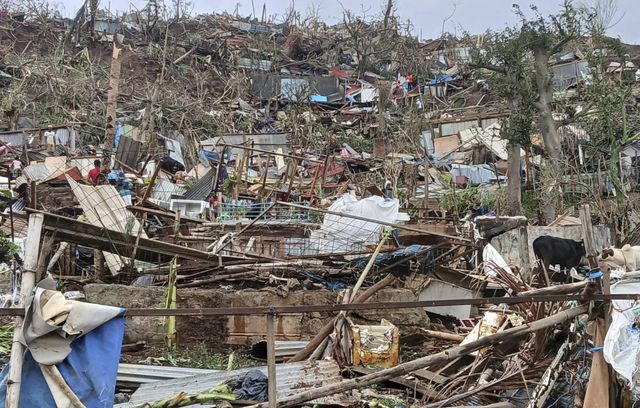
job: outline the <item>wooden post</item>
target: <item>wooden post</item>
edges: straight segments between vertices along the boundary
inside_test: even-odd
[[[595,268],[597,265],[596,257],[597,259],[597,252],[595,247],[595,243],[593,235],[593,230],[591,220],[590,208],[588,204],[584,204],[579,209],[579,214],[582,227],[583,239],[587,259],[589,260],[589,264],[591,268]]]
[[[161,168],[162,162],[162,160],[159,160],[156,164],[156,166],[154,170],[154,172],[144,193],[141,202],[143,206],[151,194],[152,190]]]
[[[12,242],[16,243],[15,242],[14,222],[13,205],[13,203],[10,203],[9,209],[10,217],[10,224],[11,238]]]
[[[36,272],[40,249],[40,241],[44,218],[44,214],[30,214],[26,245],[25,246],[25,259],[22,273],[20,297],[17,307],[24,307],[27,299],[31,294],[35,286]],[[16,317],[11,353],[6,395],[6,408],[19,408],[19,401],[23,360],[25,348],[19,341],[22,328],[23,317]]]
[[[96,279],[101,280],[103,279],[106,273],[105,270],[104,265],[105,259],[104,255],[102,251],[98,249],[94,249],[94,270]]]
[[[121,49],[117,47],[115,40],[113,46],[110,75],[109,86],[107,93],[107,99],[106,110],[107,115],[106,120],[105,139],[104,143],[106,151],[110,151],[113,149],[116,121],[117,100],[119,93],[119,84],[121,69],[121,61],[120,57]]]
[[[270,152],[267,156],[266,167],[264,171],[265,171],[262,178],[262,184],[259,196],[261,200],[265,195],[266,183],[268,176],[268,171],[271,158]]]
[[[267,331],[267,357],[268,379],[268,404],[269,408],[275,408],[278,406],[277,401],[277,385],[276,372],[275,349],[275,313],[269,313],[266,315]]]
[[[37,209],[37,186],[35,181],[31,181],[30,186],[30,204],[31,208],[36,209]]]
[[[174,242],[178,244],[179,238],[180,224],[181,216],[181,212],[178,208],[175,213],[174,230]]]

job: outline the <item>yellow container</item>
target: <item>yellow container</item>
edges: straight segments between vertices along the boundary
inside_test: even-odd
[[[399,332],[398,328],[389,322],[383,319],[380,325],[351,325],[351,329],[353,338],[352,361],[355,366],[367,366],[371,365],[386,368],[395,367],[399,361]]]

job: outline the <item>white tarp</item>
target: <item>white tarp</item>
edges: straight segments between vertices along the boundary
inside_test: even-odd
[[[487,244],[483,250],[483,255],[484,271],[487,276],[493,276],[497,276],[496,267],[504,269],[507,273],[514,274],[510,268],[505,260],[501,255],[491,244]]]
[[[322,226],[311,233],[309,240],[313,252],[322,253],[336,253],[363,250],[369,245],[377,245],[386,226],[374,221],[380,221],[388,223],[393,223],[397,220],[399,211],[399,201],[395,199],[387,199],[377,196],[372,196],[358,201],[353,195],[347,194],[338,199],[328,210],[335,212],[366,218],[372,221],[367,221],[330,214],[325,215]]]
[[[633,326],[640,321],[640,302],[633,300],[612,300],[612,321],[605,338],[603,350],[604,358],[614,369],[620,375],[630,382],[636,392],[640,391],[639,382],[640,378],[638,369],[640,360],[640,329]],[[640,281],[621,281],[611,286],[611,294],[640,294]]]

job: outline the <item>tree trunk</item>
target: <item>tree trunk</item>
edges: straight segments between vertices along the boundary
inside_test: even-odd
[[[508,168],[507,173],[508,177],[507,182],[507,194],[506,198],[507,204],[507,210],[506,208],[507,215],[513,216],[518,215],[522,215],[521,194],[521,178],[520,167],[521,159],[520,155],[521,145],[517,143],[510,143],[508,145]]]
[[[384,26],[383,24],[385,31],[388,27],[388,24],[392,9],[393,9],[393,0],[388,0],[385,13],[384,20]]]
[[[543,173],[547,175],[545,179],[547,185],[543,186],[543,193],[540,198],[542,214],[545,222],[550,223],[556,218],[558,209],[560,209],[562,196],[558,180],[557,175],[561,174],[560,161],[562,156],[560,135],[556,128],[551,107],[553,92],[551,85],[551,75],[548,64],[549,57],[547,50],[541,49],[534,50],[535,66],[535,75],[538,92],[538,101],[537,105],[539,113],[538,124],[543,137],[544,147],[548,157]]]
[[[537,50],[534,52],[535,60],[535,75],[538,92],[539,127],[543,138],[545,150],[550,159],[557,161],[561,158],[561,142],[559,132],[557,131],[553,117],[551,106],[553,94],[553,90],[551,86],[551,76],[548,65],[548,61],[549,57],[546,50]]]

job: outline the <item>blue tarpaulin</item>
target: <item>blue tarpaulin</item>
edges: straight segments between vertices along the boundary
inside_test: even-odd
[[[442,76],[439,76],[435,79],[429,81],[429,85],[435,85],[439,83],[450,82],[455,80],[453,77],[445,75],[440,75]]]
[[[385,266],[391,264],[399,259],[407,257],[429,249],[430,246],[414,244],[409,246],[392,252],[380,253],[376,258],[375,262],[375,266]],[[354,266],[357,268],[364,268],[369,261],[370,256],[357,259]]]
[[[64,361],[56,366],[71,389],[87,408],[108,408],[112,407],[125,324],[125,317],[119,316],[78,338],[71,343],[71,352]],[[34,360],[30,352],[26,350],[23,368],[20,392],[20,408],[56,408],[55,402],[39,366]],[[0,374],[0,406],[5,406],[5,401],[9,366],[7,365]]]

